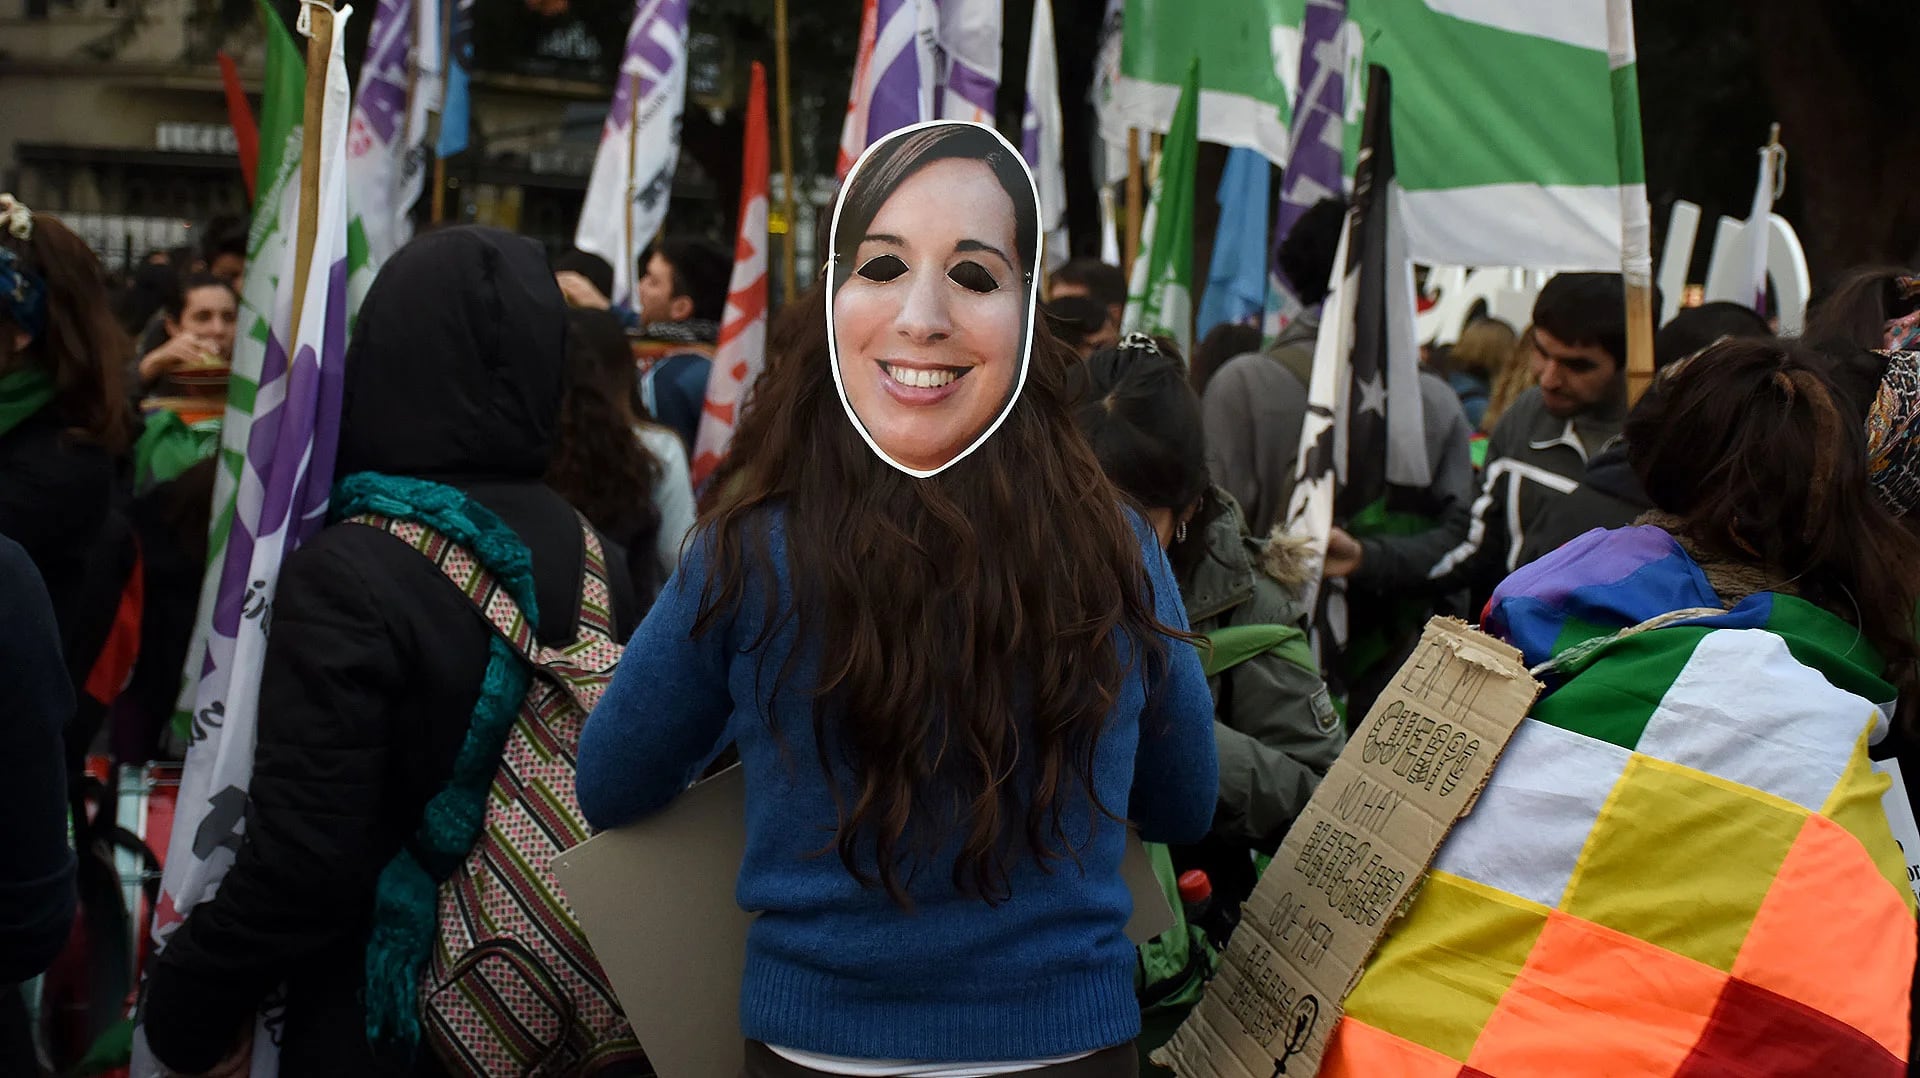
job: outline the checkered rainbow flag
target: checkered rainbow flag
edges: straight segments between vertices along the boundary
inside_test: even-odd
[[[1856,629],[1795,596],[1762,592],[1728,608],[1668,533],[1647,527],[1587,535],[1512,577],[1497,593],[1487,627],[1521,648],[1530,664],[1559,660],[1548,692],[1516,734],[1472,813],[1453,830],[1411,909],[1375,952],[1347,1002],[1321,1071],[1323,1078],[1658,1075],[1680,1076],[1905,1075],[1916,922],[1904,864],[1880,805],[1887,779],[1870,771],[1867,754],[1894,692]],[[1615,633],[1679,609],[1697,616],[1643,631]]]

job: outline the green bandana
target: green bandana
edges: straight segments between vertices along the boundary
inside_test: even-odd
[[[54,387],[48,375],[38,367],[27,367],[0,376],[0,435],[4,435],[50,403],[54,396]]]

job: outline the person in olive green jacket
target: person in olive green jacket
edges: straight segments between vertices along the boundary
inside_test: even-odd
[[[1345,744],[1344,728],[1304,641],[1308,615],[1295,596],[1291,549],[1283,540],[1250,537],[1236,502],[1209,481],[1199,405],[1179,365],[1145,338],[1134,336],[1117,348],[1097,352],[1076,372],[1076,421],[1117,488],[1146,514],[1168,551],[1193,630],[1215,645],[1204,658],[1215,703],[1215,737],[1220,769],[1219,799],[1212,833],[1200,844],[1173,850],[1176,868],[1205,868],[1213,884],[1214,900],[1236,910],[1256,881],[1253,854],[1273,852]]]

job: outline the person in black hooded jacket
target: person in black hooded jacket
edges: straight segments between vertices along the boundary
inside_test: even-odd
[[[491,631],[467,598],[427,559],[390,534],[365,526],[333,524],[284,559],[261,687],[257,744],[246,827],[232,868],[213,897],[192,911],[154,962],[145,1000],[145,1033],[156,1058],[176,1072],[197,1075],[229,1063],[245,1048],[255,1011],[277,984],[287,986],[280,1069],[283,1077],[437,1073],[425,1049],[408,1065],[384,1058],[368,1044],[362,993],[376,879],[420,825],[424,805],[446,785],[483,683]],[[540,643],[557,646],[574,638],[576,609],[584,555],[580,517],[543,480],[561,399],[566,326],[564,304],[544,254],[532,241],[490,228],[458,227],[422,235],[386,262],[365,301],[346,357],[336,476],[370,472],[429,480],[455,488],[508,524],[531,553]],[[608,543],[616,629],[624,640],[635,620],[623,553]]]

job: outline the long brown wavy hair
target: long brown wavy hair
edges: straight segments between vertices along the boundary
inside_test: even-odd
[[[132,358],[133,344],[114,316],[101,265],[90,247],[54,216],[35,213],[30,237],[24,241],[0,229],[0,243],[13,251],[25,268],[40,278],[46,288],[44,328],[19,355],[13,355],[11,334],[0,340],[0,369],[23,361],[44,367],[54,384],[54,406],[74,437],[118,454],[130,444],[134,419],[131,404],[123,391],[124,369]]]
[[[767,599],[759,646],[783,625],[795,624],[801,642],[775,675],[768,701],[791,679],[801,651],[820,657],[819,681],[810,690],[819,762],[837,803],[836,849],[849,874],[910,908],[906,885],[936,847],[956,847],[953,886],[992,903],[1006,899],[1014,858],[1031,855],[1043,866],[1075,854],[1062,826],[1062,805],[1082,796],[1109,817],[1093,788],[1092,760],[1107,717],[1128,678],[1164,669],[1167,657],[1135,532],[1111,483],[1072,422],[1063,377],[1075,355],[1038,326],[1027,382],[1002,427],[975,452],[931,478],[914,479],[882,461],[863,441],[844,412],[830,372],[823,285],[816,284],[784,309],[771,328],[768,359],[714,488],[727,491],[703,512],[700,525],[714,552],[695,634],[709,632],[741,604],[751,578],[760,581]],[[784,513],[791,608],[778,609],[767,513]],[[878,873],[860,866],[870,854]]]
[[[662,584],[654,551],[661,520],[653,499],[656,486],[662,481],[662,466],[638,439],[634,429],[637,419],[630,408],[636,377],[632,355],[617,317],[606,311],[575,308],[567,312],[566,379],[557,431],[546,475],[547,484],[562,495],[603,534],[626,547],[635,597],[643,606],[649,605]]]

